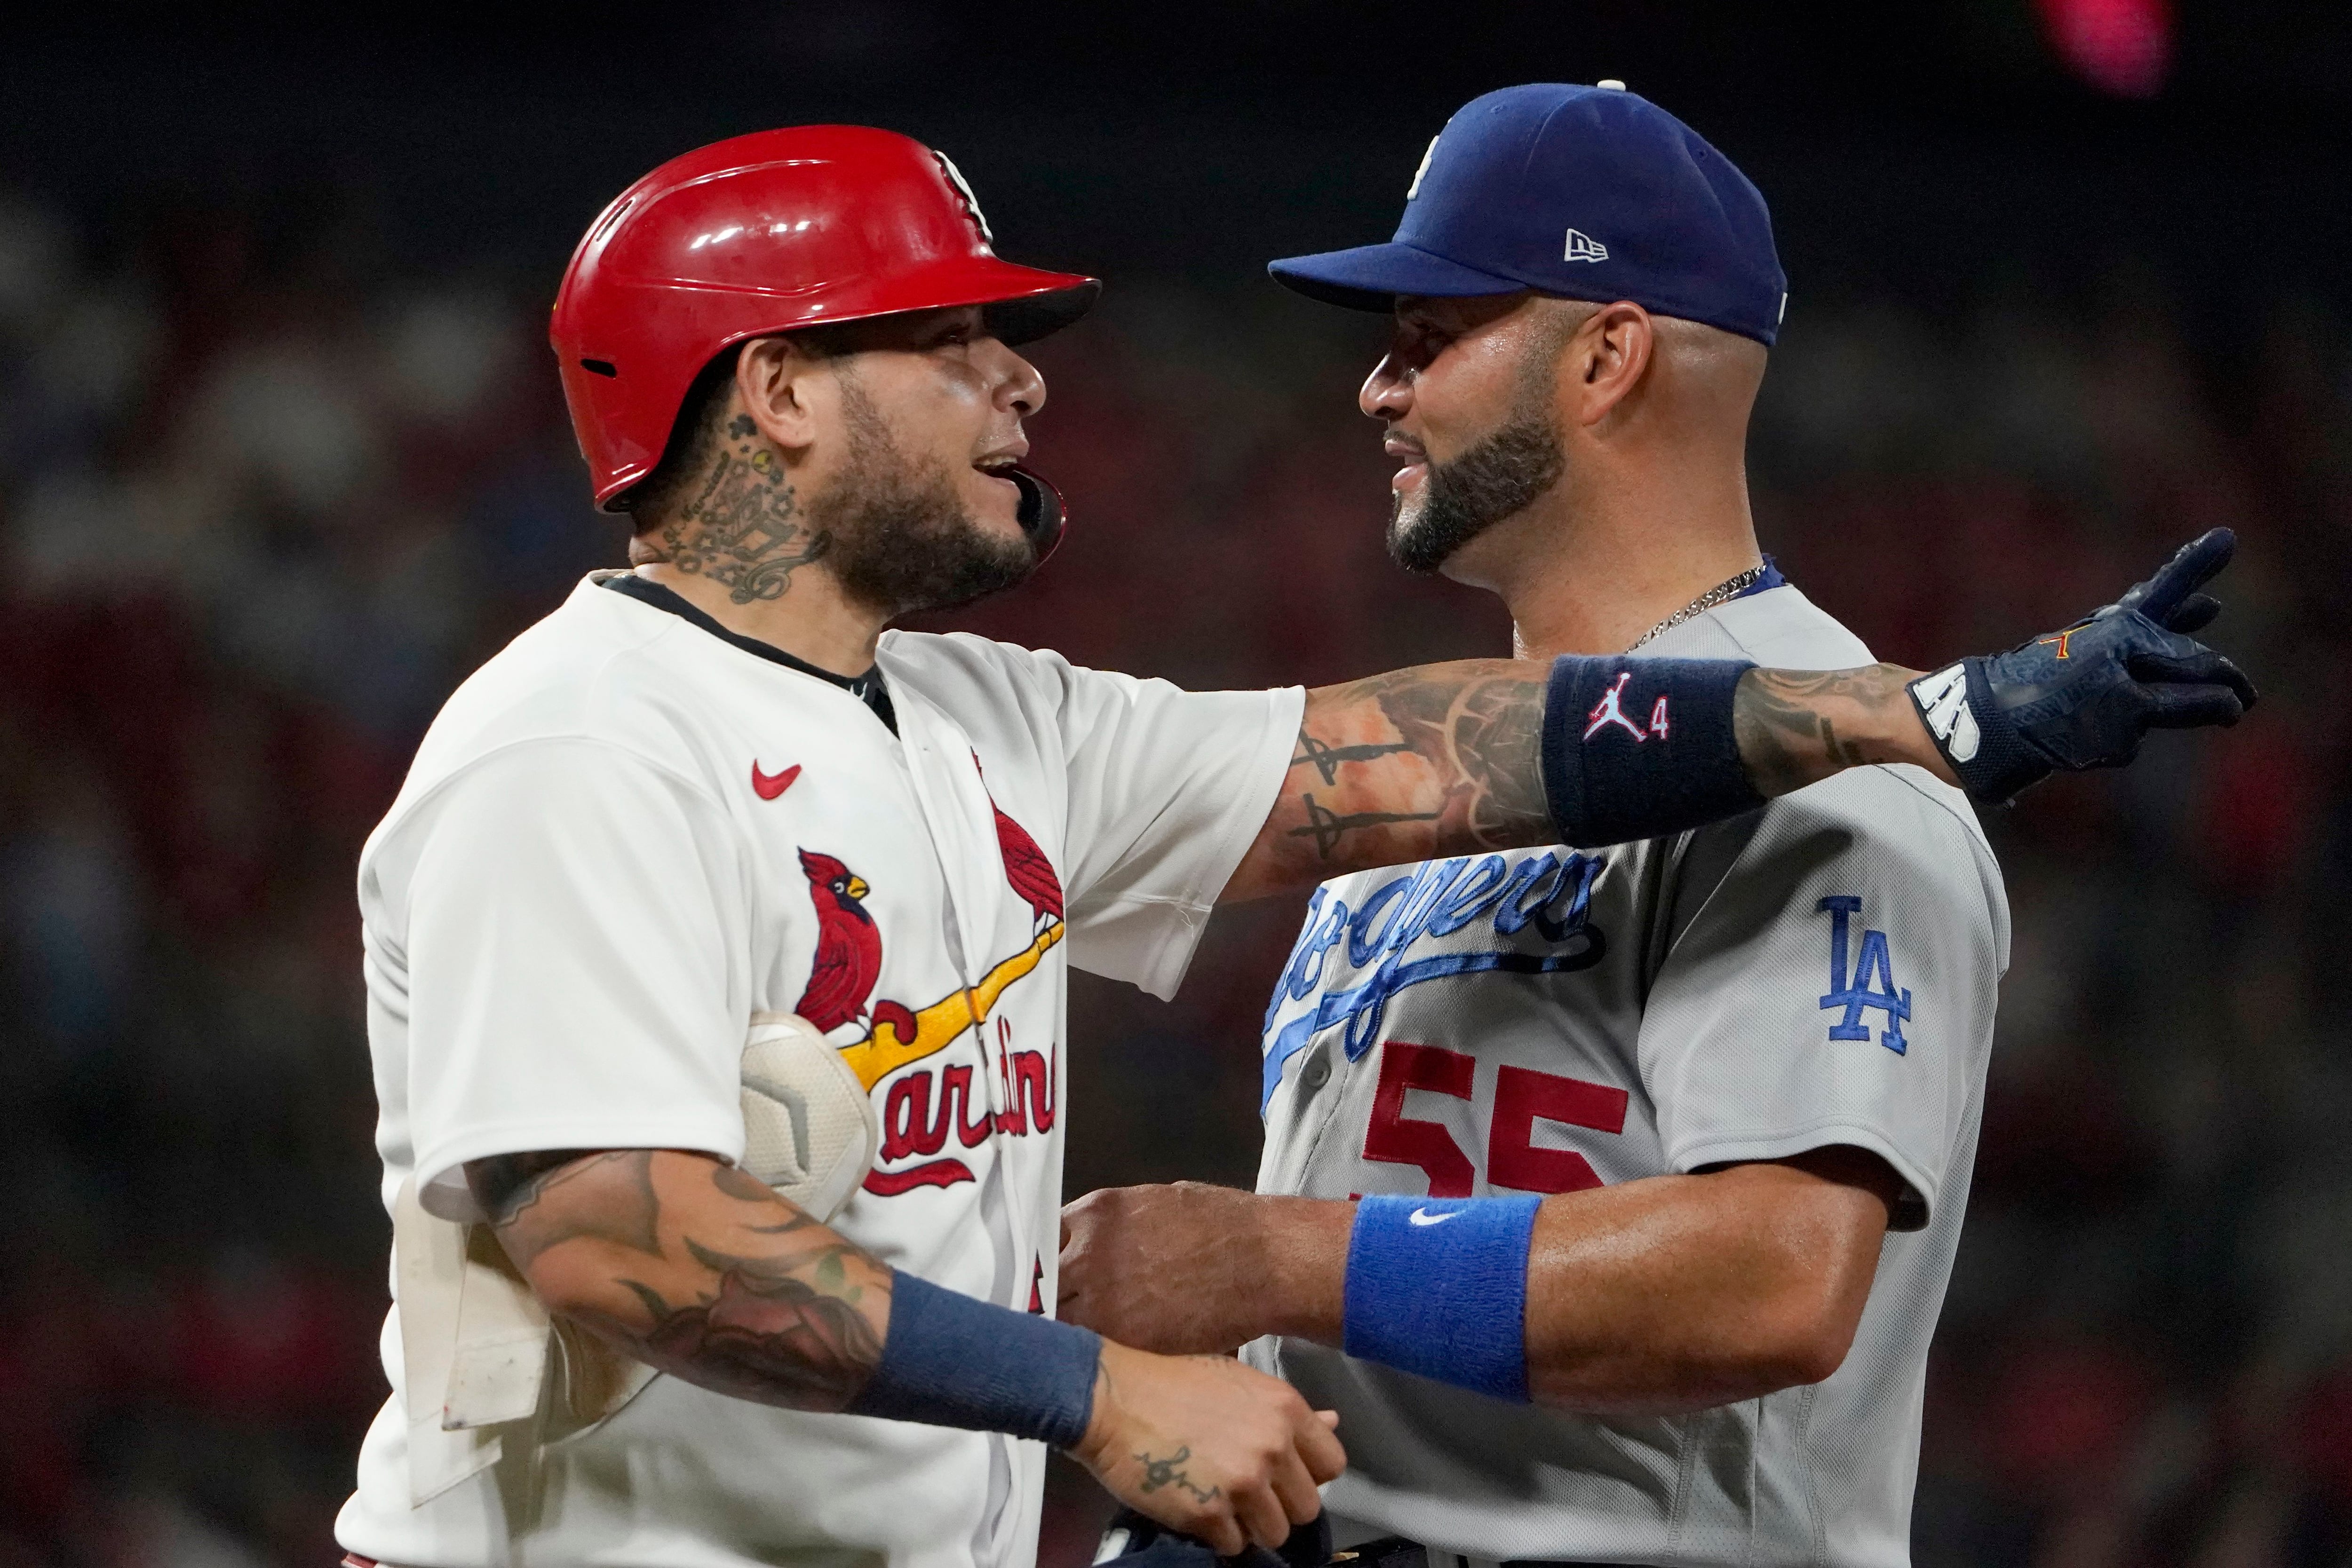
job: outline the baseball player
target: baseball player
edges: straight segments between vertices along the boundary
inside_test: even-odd
[[[1094,1193],[1066,1212],[1061,1312],[1125,1343],[1174,1353],[1235,1347],[1339,1416],[1350,1467],[1325,1493],[1337,1544],[1367,1568],[1516,1562],[1906,1563],[1927,1352],[1959,1236],[2010,925],[2000,871],[1961,791],[1914,766],[1863,767],[1731,820],[1679,835],[1454,855],[1325,882],[1265,1014],[1260,1197],[1190,1184]],[[1744,483],[1745,425],[1786,298],[1762,198],[1719,151],[1621,84],[1517,87],[1475,99],[1449,120],[1417,172],[1393,242],[1274,263],[1276,278],[1319,300],[1393,313],[1392,343],[1360,393],[1399,462],[1389,543],[1401,564],[1490,588],[1509,604],[1523,657],[1612,651],[1830,669],[1865,664],[1867,649],[1758,553]],[[2201,625],[2218,607],[2193,591],[2229,547],[2209,536],[2108,612],[2007,656],[2054,674],[2097,628]],[[1913,695],[1979,799],[2005,799],[1972,698],[1983,668],[1969,661],[1914,683]],[[1559,716],[1591,757],[1644,755],[1678,722],[1633,673]],[[1132,1519],[1109,1544],[1181,1561]]]
[[[1172,991],[1213,904],[1360,867],[1569,839],[1599,843],[1710,822],[1863,759],[1952,770],[1889,666],[1847,671],[1807,696],[1746,660],[1470,661],[1320,690],[1190,694],[975,638],[885,632],[895,617],[1013,585],[1035,566],[1062,526],[1058,498],[1022,464],[1044,385],[1013,347],[1076,319],[1097,285],[998,260],[972,194],[945,157],[881,131],[820,126],[735,138],[672,161],[625,192],[587,231],[558,293],[551,338],[597,502],[631,516],[633,571],[596,573],[452,695],[361,860],[359,893],[396,1296],[383,1343],[392,1396],[367,1437],[338,1536],[355,1562],[428,1568],[593,1562],[688,1568],[772,1563],[1009,1568],[1034,1557],[1045,1445],[1066,1448],[1122,1500],[1225,1551],[1283,1542],[1343,1462],[1331,1421],[1281,1380],[1232,1361],[1139,1352],[1055,1319],[1066,963]],[[2038,704],[1998,662],[1961,705],[1986,738],[2054,765],[2117,758],[2174,703],[2233,717],[2238,677],[2209,653],[2129,617],[2089,635]],[[1613,682],[1627,712],[1661,715],[1659,739],[1603,756],[1565,723]]]

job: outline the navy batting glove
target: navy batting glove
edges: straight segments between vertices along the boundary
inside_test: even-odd
[[[1907,689],[1931,737],[1972,799],[2000,805],[2054,771],[2122,766],[2133,760],[2149,729],[2233,725],[2257,700],[2254,685],[2230,660],[2182,633],[2206,625],[2220,612],[2219,601],[2197,590],[2227,564],[2236,542],[2229,529],[2214,529],[2186,546],[2151,578],[2074,624],[2001,654],[1967,659],[1910,683]]]

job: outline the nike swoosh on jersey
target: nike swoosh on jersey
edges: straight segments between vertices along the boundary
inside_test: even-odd
[[[1432,1215],[1424,1207],[1417,1207],[1409,1217],[1410,1223],[1417,1227],[1426,1227],[1437,1225],[1459,1217],[1463,1211],[1455,1210]]]
[[[773,775],[765,774],[756,761],[752,764],[751,778],[752,787],[758,797],[763,800],[773,800],[782,795],[797,779],[802,770],[801,765],[795,764]]]

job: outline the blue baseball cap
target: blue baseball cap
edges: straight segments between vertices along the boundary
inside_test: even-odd
[[[1632,301],[1662,315],[1691,319],[1772,345],[1785,308],[1786,287],[1763,196],[1729,160],[1674,116],[1612,81],[1597,87],[1532,83],[1477,97],[1457,111],[1432,142],[1409,189],[1404,213],[1391,242],[1275,261],[1268,270],[1276,280],[1308,297],[1353,308],[1386,312],[1397,296],[1470,297],[1532,290],[1591,302]]]

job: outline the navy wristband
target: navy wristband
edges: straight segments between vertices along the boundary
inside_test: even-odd
[[[1565,655],[1554,661],[1549,680],[1541,738],[1541,768],[1549,808],[1564,843],[1591,848],[1671,834],[1755,810],[1764,804],[1741,762],[1732,720],[1738,679],[1754,665],[1743,661]]]
[[[1068,1449],[1082,1440],[1091,1419],[1101,1340],[1090,1331],[982,1301],[898,1270],[893,1272],[891,1309],[880,1362],[848,1411],[853,1414],[976,1430],[998,1431]]]
[[[1506,1400],[1528,1402],[1524,1334],[1528,1248],[1539,1198],[1516,1197],[1461,1199],[1374,1197],[1359,1200],[1350,1242],[1344,1290],[1343,1348],[1346,1354]]]

